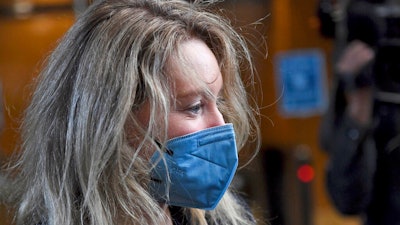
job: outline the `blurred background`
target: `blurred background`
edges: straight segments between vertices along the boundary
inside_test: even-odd
[[[331,84],[331,67],[333,40],[323,38],[319,32],[319,22],[316,12],[317,0],[226,0],[217,6],[250,41],[259,77],[256,83],[254,96],[261,108],[262,147],[260,153],[251,165],[239,172],[234,184],[242,190],[260,221],[260,224],[285,225],[360,225],[359,217],[343,217],[334,209],[326,192],[324,172],[327,156],[320,148],[318,138],[320,119],[327,107],[328,95],[328,88]],[[0,76],[2,109],[0,145],[0,159],[3,164],[18,146],[18,128],[21,115],[30,98],[31,85],[41,66],[57,42],[73,23],[77,15],[87,7],[88,3],[81,0],[0,0]],[[5,204],[0,207],[0,225],[12,224],[12,214]]]

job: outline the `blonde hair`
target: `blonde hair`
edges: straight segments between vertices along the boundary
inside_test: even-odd
[[[18,224],[42,224],[55,225],[87,224],[98,225],[127,224],[145,224],[158,225],[167,220],[164,211],[148,192],[147,188],[149,169],[148,161],[137,153],[152,139],[155,133],[167,126],[167,121],[160,121],[159,118],[167,118],[172,93],[169,89],[172,81],[165,69],[166,60],[176,53],[180,43],[191,38],[198,38],[205,42],[214,53],[219,63],[224,81],[222,113],[226,121],[234,124],[239,149],[245,146],[252,134],[258,135],[258,128],[253,114],[255,109],[248,103],[246,91],[240,77],[242,70],[250,70],[249,77],[253,76],[250,55],[245,42],[234,30],[226,20],[207,10],[210,2],[195,1],[191,3],[180,0],[106,0],[93,3],[78,19],[49,58],[46,66],[38,78],[38,83],[30,104],[26,111],[21,130],[22,136],[21,153],[15,167],[18,174],[15,180]],[[248,210],[228,191],[215,210],[206,212],[198,209],[184,209],[193,224],[255,224],[253,218]],[[150,121],[147,129],[142,129],[135,117],[135,112],[146,100],[150,105]],[[128,125],[141,134],[133,134],[142,140],[134,148],[131,143]]]

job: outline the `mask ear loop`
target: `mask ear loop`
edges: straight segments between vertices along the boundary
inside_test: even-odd
[[[173,156],[174,152],[165,146],[162,145],[161,142],[155,139],[153,139],[155,144],[157,145],[160,150],[164,152],[170,156]],[[152,176],[150,176],[150,181],[157,183],[159,185],[163,185],[164,181],[160,179],[158,179]],[[167,172],[167,182],[164,184],[168,186],[165,188],[167,189],[169,193],[169,190],[170,186],[169,182],[170,182],[169,174]],[[165,203],[169,201],[169,195],[166,196],[167,199],[161,200]],[[166,166],[166,162],[163,163],[165,163],[164,166]],[[161,160],[166,160],[164,159],[158,159]]]
[[[173,156],[174,152],[165,146],[162,145],[158,140],[154,140],[158,147],[166,153],[171,156]]]
[[[154,140],[155,144],[156,143],[159,148],[160,149],[166,153],[171,156],[173,156],[174,152],[165,146],[162,145],[158,140]],[[162,180],[154,178],[155,177],[150,177],[151,181],[153,181],[157,183],[162,183]]]

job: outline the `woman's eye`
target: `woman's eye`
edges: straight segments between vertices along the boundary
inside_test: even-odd
[[[187,111],[191,113],[192,114],[197,114],[201,113],[201,112],[203,105],[202,103],[198,103],[194,105],[189,107],[188,109],[187,107]]]

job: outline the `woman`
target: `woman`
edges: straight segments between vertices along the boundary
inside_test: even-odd
[[[252,68],[249,54],[244,41],[225,21],[212,13],[205,11],[206,3],[190,3],[180,0],[106,0],[96,2],[78,19],[54,51],[40,76],[31,103],[26,112],[22,127],[22,152],[15,169],[19,172],[16,181],[17,223],[54,225],[87,224],[99,225],[122,224],[256,224],[250,213],[230,190],[226,191],[237,167],[237,149],[242,149],[252,135],[258,136],[258,129],[239,74],[242,69]],[[244,63],[250,63],[250,67],[242,67]]]

